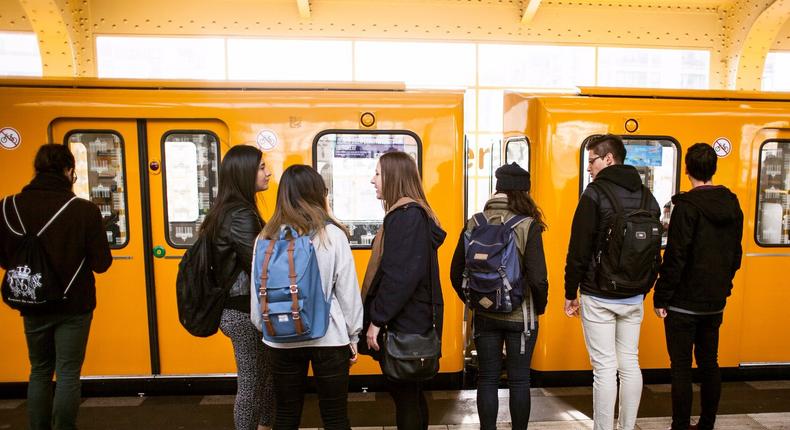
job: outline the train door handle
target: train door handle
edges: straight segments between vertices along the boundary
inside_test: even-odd
[[[165,247],[161,246],[156,246],[152,249],[153,255],[156,258],[161,258],[165,257],[166,253]]]

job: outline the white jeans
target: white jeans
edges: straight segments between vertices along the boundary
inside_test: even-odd
[[[618,428],[624,430],[630,430],[634,428],[641,397],[643,381],[638,359],[638,347],[641,324],[643,317],[643,303],[632,305],[603,303],[587,295],[581,297],[581,316],[586,346],[589,354],[594,376],[593,392],[594,430],[612,430],[614,423],[614,407],[618,391],[617,380],[618,374],[620,380]]]

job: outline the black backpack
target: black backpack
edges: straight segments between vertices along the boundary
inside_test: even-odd
[[[609,186],[602,182],[592,182],[595,187],[603,193],[612,205],[614,212],[602,236],[595,257],[595,280],[597,287],[611,297],[625,298],[647,293],[652,287],[657,277],[658,269],[661,261],[660,252],[663,230],[660,220],[648,210],[649,197],[653,194],[643,185],[640,205],[639,209],[626,211]]]
[[[22,238],[21,242],[9,260],[9,268],[3,278],[1,287],[3,301],[12,308],[20,311],[40,309],[65,300],[70,289],[85,262],[85,257],[67,284],[56,273],[45,249],[41,236],[52,223],[77,197],[73,197],[63,205],[37,233],[28,232],[19,214],[15,199],[12,195],[11,200],[19,225],[20,232],[9,223],[6,205],[8,198],[4,199],[2,207],[3,216],[6,226],[11,233]]]
[[[186,252],[180,262],[176,282],[177,304],[179,320],[184,327],[190,334],[200,337],[207,337],[216,333],[219,327],[224,305],[229,293],[230,286],[223,286],[217,282],[212,265],[210,241],[204,235],[200,235],[196,241]],[[238,269],[233,279],[238,276]]]

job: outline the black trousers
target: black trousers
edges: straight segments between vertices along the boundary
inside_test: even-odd
[[[721,377],[717,359],[718,351],[719,331],[722,321],[722,314],[708,315],[692,315],[670,311],[664,321],[667,346],[671,362],[672,400],[672,430],[689,429],[693,394],[692,389],[692,350],[701,376],[701,412],[698,426],[699,430],[710,430],[714,427],[721,391]]]
[[[422,382],[409,382],[392,380],[388,378],[387,383],[390,393],[394,401],[396,409],[396,425],[399,430],[424,430],[428,429],[429,417],[428,405],[424,392]]]
[[[349,346],[338,347],[310,347],[286,349],[282,348],[272,348],[273,368],[276,406],[274,430],[297,430],[300,424],[309,363],[311,364],[316,381],[320,412],[324,430],[350,430],[347,409],[348,403],[349,361],[351,354]]]
[[[530,386],[530,364],[538,332],[536,327],[525,341],[525,353],[521,354],[520,350],[524,327],[524,322],[504,321],[475,315],[475,342],[477,350],[479,367],[477,390],[477,406],[481,430],[495,430],[499,403],[498,390],[503,362],[506,368],[510,395],[509,406],[513,430],[523,430],[528,428],[531,407]],[[506,350],[506,357],[503,357],[503,345]]]

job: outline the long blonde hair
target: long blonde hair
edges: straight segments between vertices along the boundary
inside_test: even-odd
[[[420,177],[415,160],[408,154],[401,152],[389,152],[382,155],[379,159],[382,194],[385,211],[390,209],[400,198],[407,197],[413,199],[419,204],[434,221],[439,226],[439,222],[434,212],[428,203],[422,186]]]
[[[285,225],[292,227],[301,235],[317,233],[322,243],[325,238],[325,227],[328,222],[336,225],[348,235],[348,229],[330,214],[327,207],[327,189],[322,177],[312,167],[305,165],[292,165],[285,170],[281,178],[277,194],[276,206],[273,215],[262,231],[263,237],[270,240],[278,238],[281,227]]]

